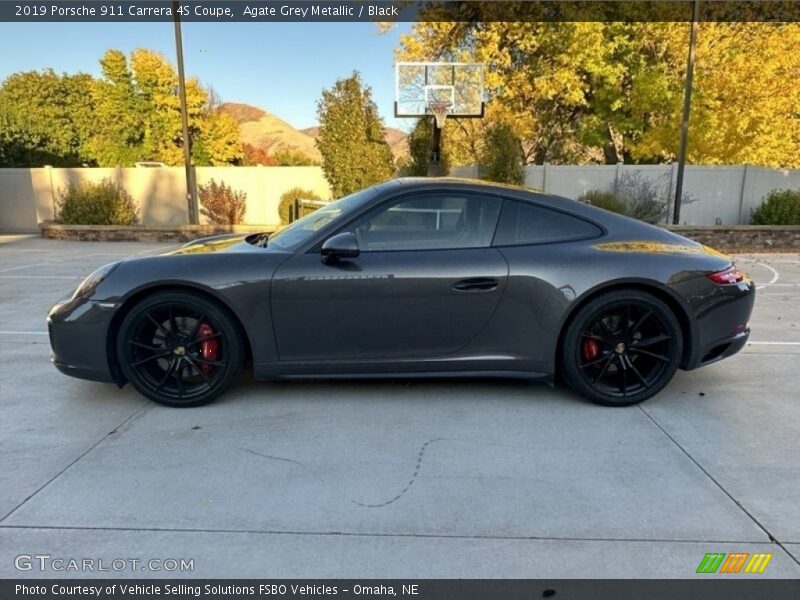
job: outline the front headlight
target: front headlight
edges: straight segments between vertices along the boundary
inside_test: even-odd
[[[85,278],[72,295],[72,300],[82,297],[86,297],[92,294],[96,288],[120,263],[119,261],[102,266]]]

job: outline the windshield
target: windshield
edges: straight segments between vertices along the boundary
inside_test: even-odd
[[[268,246],[281,250],[290,249],[303,243],[309,239],[318,231],[342,215],[361,205],[376,195],[375,187],[370,187],[345,197],[337,201],[330,203],[271,235],[268,239]]]

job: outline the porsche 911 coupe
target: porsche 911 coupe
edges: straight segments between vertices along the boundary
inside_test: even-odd
[[[458,179],[399,179],[368,188],[327,205],[275,233],[204,238],[156,256],[136,257],[106,265],[88,276],[71,295],[51,308],[48,321],[53,363],[62,373],[91,380],[131,384],[143,395],[164,405],[186,407],[212,402],[236,382],[245,364],[251,363],[255,379],[467,376],[523,378],[564,383],[593,402],[614,406],[632,405],[654,396],[666,386],[678,368],[690,370],[736,354],[747,342],[756,287],[727,256],[663,229],[572,200],[515,187]]]

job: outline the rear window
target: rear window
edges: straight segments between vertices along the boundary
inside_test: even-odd
[[[495,246],[549,243],[589,238],[598,236],[603,232],[600,228],[580,218],[532,204],[505,199],[494,241]]]

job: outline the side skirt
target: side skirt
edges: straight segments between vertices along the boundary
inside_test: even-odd
[[[450,378],[483,378],[518,379],[549,382],[553,382],[553,375],[536,371],[503,369],[459,370],[386,370],[371,369],[367,371],[356,368],[352,365],[344,366],[333,370],[330,365],[307,365],[299,366],[282,363],[262,363],[253,365],[254,379],[259,380],[292,379],[427,379]]]

